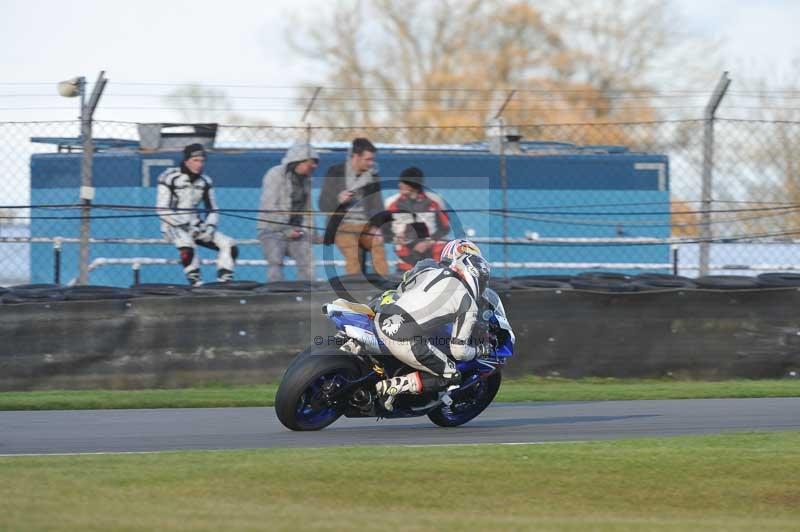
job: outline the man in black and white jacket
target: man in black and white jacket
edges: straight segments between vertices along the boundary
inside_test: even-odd
[[[199,258],[196,252],[196,245],[218,251],[217,262],[217,280],[223,282],[231,281],[238,252],[235,240],[217,231],[219,216],[212,181],[210,177],[202,173],[206,157],[205,150],[201,144],[190,144],[183,149],[183,160],[180,167],[167,169],[158,179],[157,202],[157,211],[161,221],[161,230],[164,238],[178,248],[185,275],[191,285],[196,286],[202,284]],[[202,209],[203,217],[199,216]]]

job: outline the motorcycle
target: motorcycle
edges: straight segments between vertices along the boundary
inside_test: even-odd
[[[403,418],[427,415],[432,422],[443,427],[459,426],[475,418],[489,406],[500,388],[502,367],[513,354],[515,337],[498,294],[487,288],[479,306],[479,314],[473,332],[473,341],[491,342],[494,347],[491,354],[468,361],[457,361],[457,367],[463,377],[459,386],[445,392],[429,391],[418,395],[398,394],[392,411],[386,409],[375,390],[375,384],[381,380],[415,371],[391,355],[375,333],[375,309],[371,306],[339,299],[322,306],[322,311],[335,325],[337,334],[328,338],[325,345],[314,345],[297,355],[285,372],[275,399],[275,408],[278,419],[289,429],[298,431],[321,430],[343,416],[348,417]],[[429,341],[448,354],[452,325],[448,323],[429,337]]]

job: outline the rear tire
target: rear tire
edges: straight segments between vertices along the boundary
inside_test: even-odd
[[[485,381],[481,381],[481,386],[468,397],[460,400],[455,400],[450,406],[442,405],[428,414],[429,419],[437,425],[444,427],[454,427],[467,423],[483,412],[491,403],[499,390],[502,378],[501,374],[498,370]]]
[[[342,415],[339,410],[314,400],[319,395],[322,386],[333,381],[336,376],[352,379],[360,376],[359,366],[353,358],[334,349],[330,351],[303,352],[289,366],[279,386],[275,400],[275,409],[277,417],[284,426],[292,430],[299,431],[319,430],[333,423]]]

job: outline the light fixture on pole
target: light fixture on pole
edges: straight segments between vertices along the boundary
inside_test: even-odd
[[[63,97],[75,97],[82,93],[85,85],[85,77],[76,77],[58,83],[57,87],[59,95]]]
[[[81,132],[80,137],[83,154],[81,168],[81,184],[79,197],[81,201],[81,218],[79,256],[79,271],[78,284],[88,284],[90,217],[91,203],[94,198],[94,188],[92,184],[92,168],[94,148],[92,138],[92,117],[107,81],[102,70],[96,80],[88,105],[85,101],[85,93],[86,81],[84,77],[76,77],[60,82],[57,87],[59,94],[64,97],[72,97],[81,96],[80,111]]]

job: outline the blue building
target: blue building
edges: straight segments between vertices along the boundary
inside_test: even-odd
[[[577,146],[569,143],[521,142],[505,158],[506,177],[501,177],[500,155],[491,152],[486,143],[440,146],[378,145],[379,172],[385,181],[384,198],[396,192],[396,177],[406,166],[418,166],[426,173],[426,187],[440,195],[452,210],[451,219],[455,232],[476,238],[495,268],[507,258],[510,275],[538,273],[574,273],[584,267],[568,268],[563,263],[622,264],[664,264],[670,261],[668,244],[635,245],[584,243],[546,243],[548,238],[670,237],[669,163],[666,155],[634,152],[622,146]],[[205,172],[213,178],[221,210],[220,230],[242,241],[256,239],[256,218],[262,178],[266,170],[280,162],[286,147],[228,147],[217,145],[208,155]],[[168,167],[180,164],[181,150],[143,150],[137,141],[97,140],[93,166],[94,204],[154,208],[158,175]],[[82,153],[61,150],[57,153],[34,154],[31,159],[31,203],[38,206],[78,204]],[[92,239],[160,239],[159,220],[151,210],[92,209],[91,234]],[[34,209],[30,236],[78,238],[80,223],[78,209]],[[173,246],[153,243],[91,243],[90,258],[178,258]],[[30,245],[31,283],[53,281],[53,244],[46,242]],[[313,203],[316,207],[326,168],[346,158],[346,143],[317,146],[321,153],[320,167],[313,181]],[[123,286],[131,284],[131,264],[101,266],[90,272],[90,283]],[[180,267],[173,264],[142,267],[141,282],[185,282]],[[61,275],[63,283],[78,276],[78,244],[63,244]],[[238,266],[237,279],[266,280],[264,266]],[[263,259],[259,245],[241,245],[240,259]],[[505,236],[515,241],[506,247],[491,240]],[[64,145],[76,139],[34,139]],[[203,266],[206,280],[212,279],[214,266]],[[326,217],[317,215],[315,225],[323,231]],[[322,246],[315,246],[315,259],[323,260]],[[504,185],[509,217],[503,217]],[[212,259],[215,254],[201,249],[201,258]],[[316,272],[319,279],[327,275],[321,266]],[[293,267],[287,267],[287,278],[293,278]],[[342,258],[335,249],[332,256]]]

